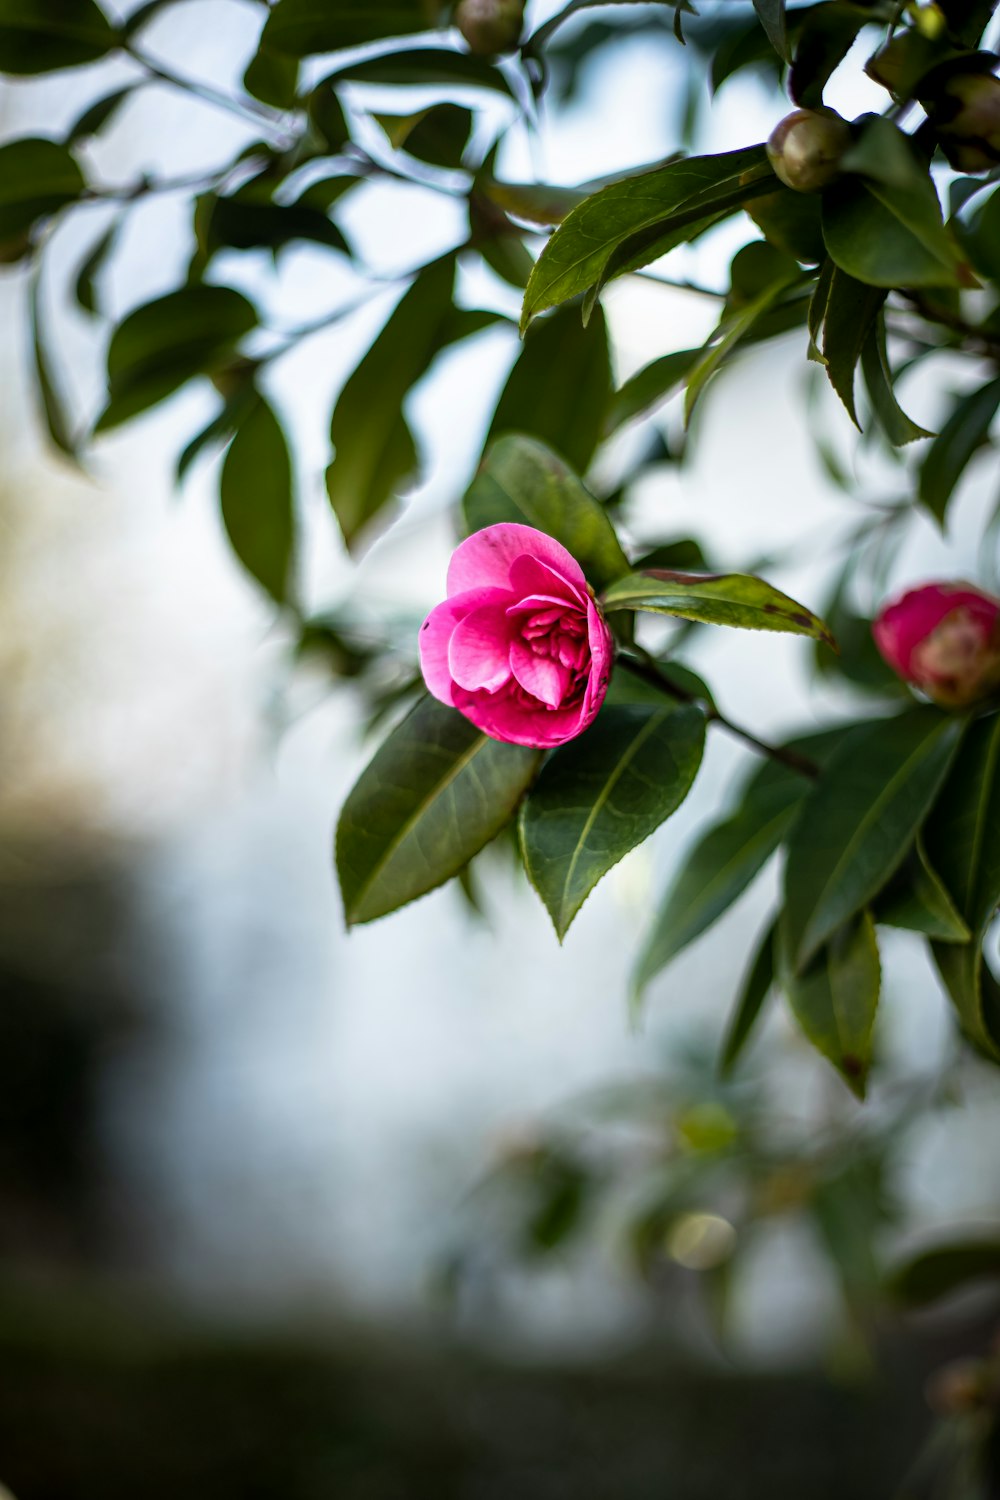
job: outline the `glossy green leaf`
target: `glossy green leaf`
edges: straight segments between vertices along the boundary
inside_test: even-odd
[[[746,205],[746,213],[760,229],[772,246],[806,264],[815,265],[822,261],[825,255],[821,224],[821,203],[819,195],[800,193],[789,188],[776,180],[774,188],[769,192],[753,199]]]
[[[822,105],[825,86],[831,75],[848,53],[859,31],[867,19],[863,7],[844,0],[825,0],[798,13],[794,54],[788,82],[792,98],[802,107],[815,109]]]
[[[832,635],[823,621],[792,599],[761,579],[743,574],[692,574],[655,569],[644,573],[633,573],[620,579],[604,592],[602,603],[607,612],[626,609],[660,613],[710,624],[807,635],[834,644]]]
[[[629,565],[606,513],[581,482],[554,453],[532,438],[511,435],[497,441],[488,453],[462,503],[466,529],[470,533],[500,522],[527,524],[556,538],[576,559],[596,588],[627,572]]]
[[[968,943],[971,937],[970,929],[958,912],[951,897],[940,878],[931,866],[919,834],[913,849],[898,873],[880,895],[874,904],[873,913],[876,923],[919,932],[938,941],[958,943]]]
[[[243,76],[243,86],[251,96],[276,109],[289,110],[295,106],[297,99],[299,68],[298,60],[262,45],[249,62]]]
[[[751,960],[727,1026],[720,1054],[719,1071],[724,1077],[730,1073],[741,1055],[773,988],[775,975],[776,922],[772,922],[766,930]]]
[[[806,969],[796,974],[790,964],[780,963],[780,982],[797,1022],[812,1045],[831,1062],[857,1097],[864,1098],[872,1053],[872,1035],[880,989],[881,970],[874,926],[868,913],[862,912],[834,931]]]
[[[334,458],[326,473],[327,492],[348,546],[377,518],[417,467],[417,451],[402,411],[403,401],[444,344],[453,311],[454,262],[447,257],[427,268],[416,278],[341,391],[333,411],[331,426]]]
[[[382,114],[374,116],[394,149],[401,150],[430,165],[448,169],[459,169],[470,138],[473,121],[472,110],[453,103],[441,103],[405,116]]]
[[[41,277],[37,268],[30,281],[29,304],[32,341],[36,378],[46,427],[53,443],[64,454],[75,461],[77,457],[77,442],[53,373],[48,345],[42,328],[41,301]]]
[[[995,714],[972,723],[967,731],[962,748],[927,824],[924,840],[928,858],[951,896],[958,913],[972,932],[972,942],[961,947],[934,942],[932,952],[965,1031],[983,1049],[1000,1059],[1000,992],[983,959],[982,944],[1000,900],[1000,715]]]
[[[872,195],[892,216],[899,226],[909,230],[927,252],[935,256],[947,273],[947,282],[955,284],[963,262],[957,243],[943,222],[940,203],[927,164],[916,155],[911,139],[899,127],[883,117],[869,116],[841,161],[842,171],[858,174],[863,179]]]
[[[58,211],[81,196],[86,185],[78,164],[65,146],[51,140],[29,137],[11,141],[0,147],[0,261],[17,259],[28,247],[28,236],[36,221]]]
[[[285,435],[273,409],[260,395],[239,424],[222,468],[220,483],[221,513],[229,540],[240,562],[279,604],[287,601],[295,540],[295,519],[291,461]]]
[[[95,283],[106,262],[115,248],[124,221],[117,216],[94,244],[78,268],[74,281],[74,293],[78,305],[89,313],[96,314],[97,308]]]
[[[727,312],[713,337],[688,375],[684,406],[685,423],[689,423],[695,406],[708,383],[767,312],[771,310],[780,299],[788,286],[788,280],[779,280],[760,291],[746,304]],[[798,272],[797,264],[791,262],[794,272]]]
[[[900,865],[930,809],[958,749],[962,727],[960,720],[929,707],[920,707],[861,727],[835,754],[804,805],[788,842],[782,936],[791,971],[800,974],[824,942],[879,892]]]
[[[240,250],[267,249],[273,252],[298,241],[323,245],[343,253],[350,253],[343,234],[320,208],[299,202],[280,204],[260,195],[254,184],[236,193],[222,196],[205,195],[198,200],[197,226],[200,252],[197,269],[202,272],[219,250],[229,248]]]
[[[964,246],[975,268],[982,276],[996,284],[1000,283],[1000,190],[995,190],[979,207],[969,222],[957,226]],[[976,181],[975,188],[982,188],[985,184],[981,181]]]
[[[996,378],[971,393],[964,393],[955,399],[950,415],[927,452],[920,470],[918,489],[919,500],[943,526],[952,495],[974,454],[987,443],[990,429],[1000,404],[1000,378]]]
[[[388,86],[406,86],[485,89],[511,96],[511,85],[501,70],[484,58],[455,50],[434,47],[409,49],[349,63],[330,76],[340,81]]]
[[[93,0],[0,0],[0,72],[23,76],[37,75],[96,61],[118,45],[117,32],[105,14]]]
[[[423,0],[380,0],[376,5],[369,0],[277,0],[264,27],[261,44],[299,58],[330,52],[392,37],[402,36],[425,30],[432,21]]]
[[[611,391],[611,372],[607,328],[600,308],[585,327],[575,306],[559,308],[530,328],[500,397],[486,442],[491,442],[509,432],[529,433],[556,451],[577,471],[585,473],[602,434]]]
[[[792,821],[795,810],[810,788],[809,780],[778,763],[768,763],[747,784],[737,811],[705,832],[684,857],[640,953],[633,978],[633,1005],[638,1005],[645,987],[672,959],[713,924],[741,896],[781,842]]]
[[[216,372],[230,359],[239,340],[257,325],[255,308],[241,293],[224,286],[190,285],[143,305],[128,315],[113,332],[108,353],[109,400],[94,429],[104,431],[155,405],[197,374]]]
[[[698,707],[662,703],[658,706],[606,706],[592,726],[575,741],[553,752],[522,808],[519,825],[522,852],[528,876],[548,910],[560,940],[598,881],[679,807],[693,783],[704,750],[705,715]]]
[[[880,316],[870,330],[861,353],[862,372],[875,415],[886,438],[891,445],[898,447],[934,434],[916,424],[901,408],[895,394],[892,372],[889,367],[885,333],[884,318]]]
[[[995,1235],[934,1246],[895,1266],[888,1279],[888,1291],[899,1302],[909,1307],[923,1307],[972,1283],[1000,1277],[1000,1236]]]
[[[640,369],[612,395],[605,420],[605,435],[610,434],[626,423],[646,414],[679,389],[687,374],[702,354],[701,349],[688,349],[673,352],[659,357]]]
[[[586,190],[532,183],[519,183],[501,182],[484,173],[477,180],[477,188],[494,204],[517,219],[532,225],[548,226],[561,223],[573,209],[585,201],[588,195]]]
[[[823,194],[822,217],[824,241],[829,255],[844,272],[869,285],[889,289],[896,287],[933,287],[961,285],[957,252],[946,259],[927,243],[926,237],[914,231],[899,209],[897,195],[859,177],[833,185]]]
[[[822,310],[817,309],[823,331],[823,358],[830,382],[855,425],[859,427],[854,394],[856,368],[886,297],[885,291],[865,284],[844,271],[830,261],[828,274],[817,288],[816,297],[824,296]]]
[[[111,121],[136,90],[136,85],[128,85],[100,98],[86,109],[77,119],[65,136],[66,146],[72,146],[97,134]]]
[[[778,55],[785,61],[790,60],[786,30],[785,0],[753,0],[755,12],[768,38]]]
[[[321,82],[310,92],[307,102],[307,112],[313,129],[325,147],[333,153],[339,152],[350,139],[350,128],[339,96],[334,85],[334,80],[326,79]]]
[[[770,188],[774,179],[762,145],[717,156],[686,158],[604,187],[571,211],[546,245],[528,283],[522,313],[523,328],[537,314],[603,282],[614,254],[640,233],[651,235],[645,259],[627,256],[621,268],[644,264],[694,235],[759,192]]]
[[[382,745],[347,797],[338,825],[336,845],[337,868],[348,926],[371,921],[399,908],[457,874],[507,823],[535,774],[541,758],[540,752],[490,739],[452,709],[425,695]]]

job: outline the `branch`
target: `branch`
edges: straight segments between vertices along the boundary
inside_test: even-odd
[[[770,744],[726,717],[711,703],[704,705],[708,722],[714,723],[731,735],[742,740],[757,752],[810,779],[818,778],[820,771],[816,763],[789,748]],[[644,659],[622,653],[617,662],[634,676],[683,703],[701,703],[699,696],[675,684],[651,656]]]

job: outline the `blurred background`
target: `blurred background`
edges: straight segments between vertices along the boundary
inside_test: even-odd
[[[749,752],[714,735],[694,792],[679,813],[602,884],[560,949],[543,910],[500,847],[477,864],[477,907],[453,884],[387,920],[346,935],[330,857],[336,810],[373,747],[364,695],[298,646],[230,555],[213,500],[214,460],[199,460],[181,493],[173,485],[173,455],[214,408],[206,381],[95,444],[77,473],[46,446],[31,381],[25,271],[9,266],[0,280],[0,992],[0,1477],[20,1500],[176,1496],[631,1500],[801,1496],[883,1500],[897,1493],[932,1424],[924,1380],[950,1356],[987,1349],[996,1305],[985,1292],[905,1315],[884,1298],[884,1267],[947,1227],[995,1227],[1000,1203],[999,1102],[987,1069],[957,1047],[943,999],[914,939],[894,932],[879,1033],[883,1067],[871,1101],[859,1107],[775,1010],[733,1083],[715,1077],[716,1042],[776,880],[774,870],[654,984],[643,1023],[629,1025],[626,974],[652,903]],[[901,480],[883,453],[861,450],[825,389],[805,405],[798,333],[742,357],[705,404],[687,459],[648,469],[629,515],[630,540],[689,534],[721,565],[769,558],[771,579],[819,610],[831,592],[832,566],[863,505],[894,496]],[[417,621],[441,595],[459,499],[517,344],[509,326],[440,361],[410,412],[429,462],[398,523],[356,563],[345,557],[322,485],[329,403],[397,295],[379,299],[274,365],[271,388],[297,445],[309,607],[392,624],[409,660]],[[615,6],[618,37],[577,72],[573,98],[530,142],[516,122],[503,135],[500,176],[572,184],[665,155],[679,145],[687,103],[684,53],[637,22],[640,7]],[[796,638],[696,632],[687,653],[730,715],[774,737],[825,723],[848,701]],[[253,128],[174,91],[137,94],[90,152],[104,181],[199,173],[240,150]],[[169,9],[146,33],[147,50],[190,76],[235,89],[257,41],[259,14],[240,0],[202,0]],[[344,218],[371,266],[389,276],[455,242],[453,215],[438,194],[373,184],[353,195]],[[714,306],[697,294],[630,278],[605,297],[622,379],[662,350],[699,342],[714,324]],[[176,284],[190,253],[189,199],[161,194],[134,209],[105,290],[117,315]],[[234,255],[225,272],[289,328],[349,298],[353,271],[320,250],[294,246],[280,260]],[[59,132],[117,82],[115,61],[50,80],[3,84],[0,137]],[[979,535],[996,477],[980,464],[964,485],[952,544],[917,523],[891,566],[895,585],[943,573],[995,584],[960,537]],[[765,137],[784,109],[762,81],[740,74],[703,115],[698,149],[723,150]],[[101,404],[104,335],[46,286],[67,388],[81,411]],[[743,229],[728,225],[670,259],[670,275],[719,286]],[[75,266],[109,207],[95,204],[86,235],[70,222],[52,244],[55,267]],[[906,387],[910,414],[933,428],[943,364]],[[850,116],[871,102],[849,57],[827,98]],[[481,271],[470,291],[478,304],[516,313],[517,293]]]

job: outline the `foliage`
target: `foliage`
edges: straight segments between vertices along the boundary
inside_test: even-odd
[[[42,407],[53,441],[72,459],[98,434],[133,419],[197,379],[214,383],[217,413],[179,457],[179,477],[210,450],[228,449],[218,471],[221,514],[236,556],[295,628],[302,649],[321,649],[333,675],[363,684],[378,723],[406,707],[350,796],[340,821],[336,854],[348,923],[372,921],[454,877],[505,827],[516,827],[522,860],[561,938],[600,877],[677,809],[697,775],[705,731],[732,733],[763,758],[720,818],[699,834],[649,926],[635,969],[634,997],[734,903],[777,850],[785,863],[782,896],[743,979],[722,1056],[732,1070],[771,989],[782,991],[803,1033],[860,1096],[873,1066],[880,986],[879,927],[903,927],[927,942],[964,1035],[982,1055],[1000,1060],[1000,989],[982,954],[1000,895],[999,715],[990,700],[960,715],[913,703],[874,651],[860,600],[874,613],[890,562],[921,514],[947,529],[964,478],[990,440],[1000,397],[1000,167],[996,162],[995,15],[991,0],[758,1],[697,9],[687,0],[651,0],[636,8],[577,0],[527,25],[502,58],[468,49],[444,5],[259,0],[261,35],[238,96],[178,77],[147,49],[147,29],[181,0],[150,0],[121,24],[93,0],[0,0],[0,71],[30,77],[120,58],[133,75],[90,107],[63,139],[23,138],[0,147],[0,257],[30,270],[33,341]],[[397,300],[331,410],[327,494],[346,546],[356,552],[388,525],[423,461],[407,408],[440,354],[512,327],[500,285],[520,296],[523,343],[483,434],[483,459],[461,503],[465,531],[516,520],[551,534],[579,560],[617,638],[616,682],[594,727],[547,756],[486,739],[454,712],[416,694],[415,642],[359,641],[349,611],[309,617],[295,570],[304,548],[295,451],[270,383],[274,363],[385,290],[349,242],[342,210],[371,186],[436,191],[461,205],[468,232],[444,254],[401,275]],[[712,572],[697,540],[661,535],[645,555],[629,556],[627,515],[635,484],[654,463],[676,462],[696,434],[699,401],[747,349],[786,336],[830,385],[864,440],[898,456],[900,500],[864,506],[823,617],[752,572]],[[794,129],[715,155],[682,150],[604,181],[574,184],[508,181],[501,172],[503,132],[573,101],[586,68],[631,32],[687,51],[691,90],[686,146],[708,95],[742,72],[785,88],[798,112]],[[109,327],[106,401],[86,419],[67,411],[41,284],[54,231],[103,203],[115,209],[69,283],[84,315],[105,319],[119,236],[135,204],[165,191],[189,200],[192,250],[186,281]],[[773,746],[729,719],[677,654],[693,629],[734,628],[796,633],[850,707],[835,726]],[[619,277],[667,278],[653,264],[725,223],[745,233],[722,288],[692,287],[718,303],[718,322],[701,348],[669,347],[621,383],[600,294]],[[154,86],[187,93],[252,125],[252,142],[205,178],[106,183],[93,168],[86,142],[109,130],[136,92]],[[315,322],[281,334],[225,274],[242,256],[274,256],[302,241],[350,266],[365,293]],[[884,92],[883,110],[832,128],[823,90],[850,51]],[[899,376],[925,363],[950,371],[934,434],[917,425],[899,404]],[[646,649],[646,615],[680,621],[666,648]],[[493,306],[467,305],[460,270],[499,290]],[[391,114],[368,106],[370,88],[403,92]],[[615,441],[629,423],[644,435],[624,462]],[[955,100],[974,78],[978,115]]]

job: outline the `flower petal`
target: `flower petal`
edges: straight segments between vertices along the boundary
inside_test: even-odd
[[[580,566],[567,550],[552,538],[532,527],[513,523],[498,523],[475,533],[459,545],[452,557],[448,571],[447,585],[449,597],[473,588],[487,586],[510,588],[511,566],[516,559],[523,556],[534,558],[544,564],[558,577],[586,593],[586,583]]]
[[[582,705],[578,703],[573,708],[564,710],[527,709],[502,691],[494,696],[466,694],[456,688],[455,706],[475,725],[492,738],[506,742],[542,749],[554,748],[576,737],[581,730]]]
[[[514,676],[523,688],[549,707],[556,708],[561,704],[570,684],[571,674],[561,663],[551,657],[536,655],[522,639],[515,637],[510,646],[510,663]]]
[[[453,630],[448,647],[448,664],[452,680],[467,691],[483,690],[494,692],[510,679],[511,671],[509,653],[514,631],[502,603],[482,605],[464,617]]]
[[[436,699],[449,705],[454,704],[453,683],[448,660],[448,650],[451,637],[457,625],[473,611],[491,605],[502,610],[510,601],[509,593],[500,589],[476,588],[444,601],[433,609],[424,622],[419,633],[419,647],[421,668],[427,688]]]

